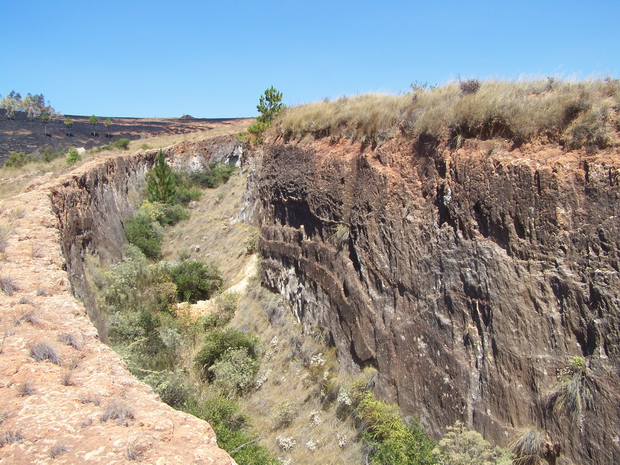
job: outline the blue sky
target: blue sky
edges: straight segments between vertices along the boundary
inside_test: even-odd
[[[395,94],[408,91],[412,82],[441,84],[458,77],[515,79],[524,76],[551,76],[569,78],[620,77],[620,0],[584,0],[464,1],[325,1],[321,0],[259,1],[160,1],[116,0],[96,1],[3,0],[0,4],[2,18],[0,50],[0,92],[42,93],[61,113],[98,116],[177,117],[187,114],[197,117],[234,117],[255,116],[259,96],[271,85],[283,92],[285,104],[292,105],[338,96],[380,91]]]

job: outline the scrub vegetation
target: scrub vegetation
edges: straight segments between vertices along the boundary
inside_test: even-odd
[[[566,149],[601,149],[617,144],[617,132],[620,125],[618,110],[620,106],[620,80],[607,78],[601,80],[569,81],[548,78],[522,81],[471,80],[452,82],[440,87],[412,85],[412,91],[398,96],[371,94],[321,101],[284,109],[272,125],[272,134],[285,140],[294,140],[328,138],[333,141],[345,139],[375,146],[400,133],[426,144],[447,144],[456,148],[465,140],[471,138],[489,139],[500,138],[508,139],[517,145],[538,140],[548,143],[559,144]]]

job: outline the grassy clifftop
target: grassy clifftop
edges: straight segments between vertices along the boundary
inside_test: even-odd
[[[620,97],[620,80],[611,79],[578,81],[562,81],[548,78],[544,79],[511,82],[490,80],[486,81],[470,80],[450,83],[440,87],[412,86],[412,92],[396,96],[372,94],[321,101],[289,108],[283,111],[272,127],[273,134],[286,140],[300,140],[307,137],[316,138],[328,137],[335,141],[345,138],[373,146],[400,133],[426,142],[447,143],[457,146],[466,138],[490,139],[496,137],[511,139],[516,145],[535,140],[559,144],[568,149],[599,149],[615,145],[618,141]]]

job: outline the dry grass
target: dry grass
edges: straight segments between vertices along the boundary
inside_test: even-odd
[[[58,341],[67,345],[79,351],[82,349],[83,343],[79,337],[72,333],[64,332],[58,335]]]
[[[32,345],[30,349],[30,356],[36,360],[37,362],[41,362],[47,360],[56,365],[61,365],[61,360],[60,356],[54,347],[47,343],[43,342]]]
[[[125,458],[130,461],[134,461],[141,462],[144,454],[148,449],[148,444],[138,436],[136,436],[128,440],[126,447],[125,454]]]
[[[24,439],[23,435],[19,431],[15,431],[11,430],[5,432],[0,435],[0,448],[8,444],[17,442],[19,443],[23,443]]]
[[[163,148],[180,142],[191,141],[196,141],[218,136],[232,134],[236,134],[245,130],[253,121],[249,120],[244,124],[239,124],[216,126],[209,130],[199,131],[182,134],[170,134],[143,138],[139,140],[135,140],[130,142],[128,150],[133,151],[149,148]]]
[[[191,260],[201,260],[207,262],[214,261],[224,278],[224,288],[237,283],[243,275],[247,260],[247,239],[256,229],[236,220],[247,181],[245,176],[233,174],[227,183],[213,189],[206,189],[202,198],[194,209],[190,211],[191,215],[190,219],[181,221],[167,232],[162,249],[165,260],[178,260],[180,255],[186,254]]]
[[[545,437],[544,433],[534,428],[524,429],[511,446],[512,451],[515,455],[514,465],[544,465],[548,462],[543,458],[544,453]]]
[[[618,112],[620,105],[620,80],[563,81],[550,79],[520,81],[483,81],[464,90],[463,83],[451,83],[435,88],[417,88],[414,92],[397,96],[371,94],[312,103],[286,109],[273,125],[271,131],[286,140],[300,140],[306,137],[359,140],[363,143],[375,145],[394,136],[399,131],[413,138],[438,142],[450,142],[453,146],[468,138],[508,138],[520,144],[540,137],[552,143],[558,143],[569,149],[588,149],[603,148],[616,144],[619,125]]]
[[[124,424],[127,420],[131,420],[135,419],[135,413],[133,409],[120,402],[112,400],[109,404],[105,411],[101,414],[100,419],[101,422],[105,422],[109,420],[118,420],[118,424],[120,425]]]
[[[19,288],[14,281],[10,276],[0,276],[0,289],[8,296],[12,296]]]
[[[22,397],[34,395],[35,392],[34,387],[32,382],[28,381],[26,381],[19,386],[18,391],[18,396]]]
[[[58,457],[64,453],[69,451],[69,448],[65,445],[61,443],[57,443],[57,444],[53,446],[50,450],[50,456],[53,460],[54,459]]]

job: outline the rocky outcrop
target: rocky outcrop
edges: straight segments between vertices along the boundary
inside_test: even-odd
[[[0,462],[15,464],[46,463],[126,463],[137,460],[155,464],[235,464],[227,453],[218,448],[213,430],[206,422],[168,407],[153,393],[152,389],[131,375],[121,357],[100,341],[106,336],[101,325],[99,334],[89,319],[84,305],[74,294],[93,311],[90,287],[85,278],[85,259],[113,262],[119,259],[123,242],[122,223],[132,212],[146,171],[156,157],[156,151],[145,151],[132,155],[121,155],[93,161],[58,179],[41,178],[30,186],[27,192],[3,202],[0,212],[0,251],[2,258],[0,273],[0,371]],[[238,144],[229,137],[219,141],[187,143],[164,150],[179,163],[201,158],[208,160],[212,148],[228,144],[232,151]]]
[[[384,397],[396,400],[406,414],[417,414],[431,431],[439,435],[445,426],[462,419],[494,442],[505,444],[523,427],[536,426],[561,445],[559,463],[619,463],[620,449],[617,430],[620,423],[619,330],[620,162],[616,151],[593,154],[567,153],[556,147],[524,147],[516,149],[491,141],[467,142],[459,151],[396,138],[372,152],[354,144],[274,144],[266,146],[254,185],[259,192],[263,283],[285,295],[305,328],[319,327],[338,350],[343,366],[351,371],[370,364],[379,370],[377,389]],[[571,416],[558,407],[557,394],[561,391],[556,374],[575,356],[583,357],[588,367],[578,381],[583,389],[583,408]]]

